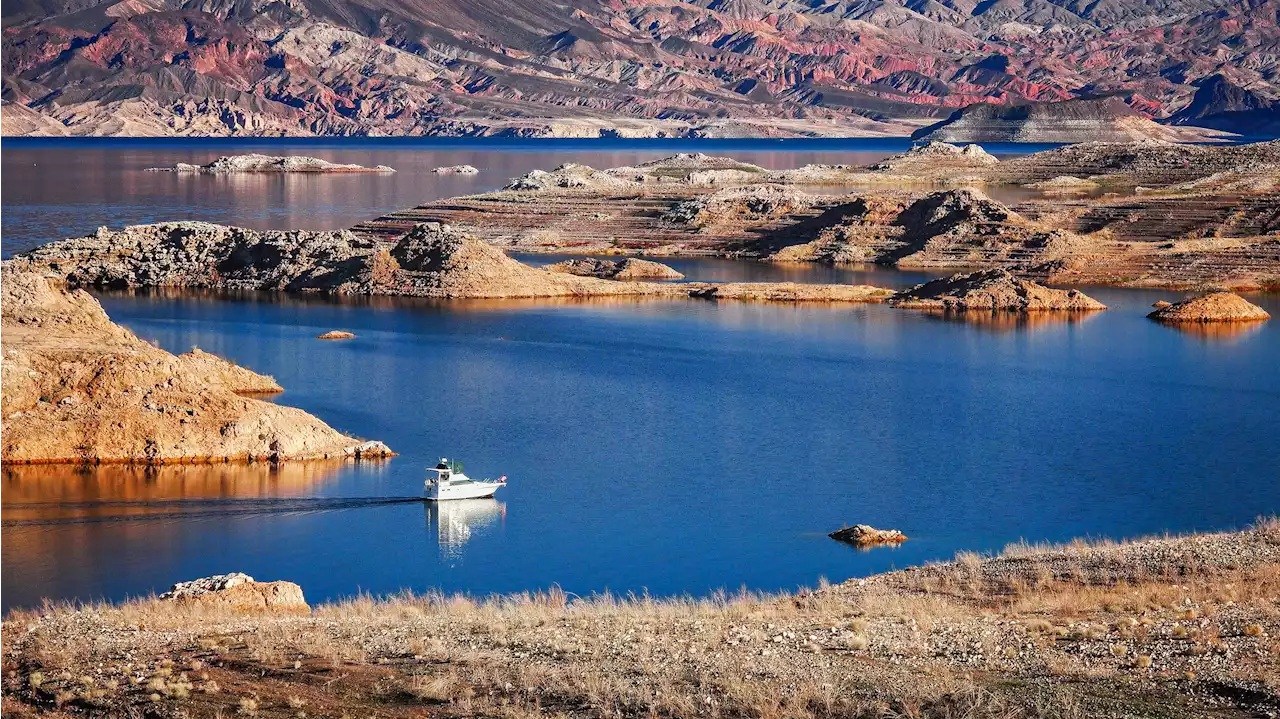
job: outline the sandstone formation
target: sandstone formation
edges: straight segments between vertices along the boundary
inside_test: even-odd
[[[1088,311],[1103,310],[1107,307],[1077,290],[1061,290],[1048,288],[1033,282],[1018,279],[1005,270],[987,270],[966,274],[959,274],[928,282],[895,295],[886,302],[897,308],[954,311],[1006,311],[1027,312],[1050,311]]]
[[[952,142],[1020,142],[1073,143],[1091,141],[1107,141],[1122,142],[1147,139],[1178,141],[1204,140],[1204,132],[1190,132],[1160,125],[1132,108],[1119,98],[1109,98],[1005,105],[981,102],[956,111],[945,120],[912,133],[912,139]]]
[[[664,264],[652,261],[633,258],[626,258],[618,261],[593,258],[567,260],[544,267],[548,271],[574,275],[616,280],[676,280],[684,278],[683,274]]]
[[[340,433],[304,411],[242,396],[235,392],[279,388],[272,381],[197,350],[180,358],[141,340],[127,330],[111,322],[96,300],[83,291],[66,289],[61,281],[28,272],[19,272],[7,263],[0,281],[3,308],[0,369],[5,428],[0,455],[5,463],[204,462],[304,459],[353,456],[372,457],[391,453],[371,446],[359,451],[360,441]]]
[[[317,339],[326,340],[338,340],[356,338],[355,334],[347,331],[337,330],[331,330],[317,336]]]
[[[784,302],[837,302],[878,303],[895,295],[891,290],[867,285],[806,284],[789,282],[755,282],[751,283],[732,283],[694,287],[690,293],[690,297],[719,300],[738,300]]]
[[[239,612],[273,612],[310,613],[310,607],[306,602],[301,587],[295,583],[286,581],[260,582],[242,572],[223,575],[218,575],[175,584],[169,591],[161,595],[158,599],[174,602],[190,608],[223,608]]]
[[[1261,308],[1236,294],[1224,291],[1215,291],[1196,297],[1159,307],[1147,316],[1160,322],[1174,323],[1254,322],[1270,319],[1270,314]]]
[[[462,165],[435,167],[431,172],[439,174],[460,174],[469,175],[476,174],[480,171],[473,166],[464,164]]]
[[[149,168],[154,172],[172,172],[194,174],[271,173],[394,173],[394,169],[383,164],[371,168],[355,164],[343,164],[330,162],[319,158],[300,156],[270,156],[257,154],[224,156],[203,165],[179,163],[169,168]]]
[[[864,524],[857,524],[850,527],[845,527],[828,534],[831,538],[862,546],[882,544],[898,544],[908,539],[901,531],[894,529],[880,530]]]

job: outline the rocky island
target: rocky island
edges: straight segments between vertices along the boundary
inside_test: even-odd
[[[958,274],[925,283],[895,295],[887,300],[888,304],[905,309],[957,311],[1005,311],[1034,312],[1057,311],[1080,312],[1105,310],[1106,306],[1075,289],[1067,290],[1051,289],[1030,281],[1018,279],[1005,270],[988,270],[967,274]]]
[[[1256,322],[1269,319],[1271,315],[1261,308],[1236,294],[1224,291],[1211,292],[1175,303],[1162,303],[1147,316],[1160,322],[1173,323]]]
[[[2,316],[2,392],[5,429],[0,454],[5,463],[93,463],[134,462],[155,464],[193,462],[266,461],[385,456],[392,453],[382,443],[362,441],[338,432],[305,411],[245,396],[281,390],[273,380],[201,351],[175,356],[140,339],[111,321],[94,298],[81,290],[68,290],[62,281],[5,266],[0,277]]]
[[[302,156],[271,156],[256,154],[246,155],[223,156],[203,165],[179,163],[171,167],[157,168],[148,168],[149,172],[172,172],[190,174],[278,173],[303,173],[326,174],[361,173],[394,173],[395,169],[384,165],[369,167],[353,164],[335,163],[318,158]]]

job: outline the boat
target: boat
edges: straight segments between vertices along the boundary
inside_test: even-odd
[[[463,464],[442,457],[436,467],[428,469],[437,475],[425,481],[425,492],[427,500],[436,501],[467,499],[474,499],[492,497],[498,489],[506,485],[508,478],[504,475],[496,480],[473,480],[463,473]]]

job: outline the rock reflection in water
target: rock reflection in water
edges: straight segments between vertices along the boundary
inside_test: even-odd
[[[1098,312],[1048,311],[1020,312],[1008,311],[943,311],[921,310],[900,310],[904,312],[915,312],[930,320],[967,324],[997,333],[1036,330],[1063,324],[1071,324],[1084,323],[1101,314]]]
[[[499,522],[505,520],[506,512],[505,504],[494,499],[469,499],[427,503],[426,518],[429,532],[434,526],[437,537],[441,558],[453,560],[460,559],[463,553],[463,547],[472,537],[474,533],[488,528]]]

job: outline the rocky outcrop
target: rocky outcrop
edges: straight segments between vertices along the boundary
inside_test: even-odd
[[[869,167],[873,171],[917,176],[922,175],[931,176],[992,167],[999,164],[999,160],[985,151],[980,145],[972,144],[961,146],[935,140],[916,145],[905,153],[892,156]]]
[[[1093,311],[1106,309],[1105,305],[1076,290],[1061,290],[1048,288],[1033,282],[1022,280],[1003,270],[988,270],[967,274],[959,274],[928,282],[895,295],[886,302],[897,308],[952,311],[1004,311],[1027,312],[1052,311]]]
[[[621,281],[671,270],[646,261],[633,260],[616,263],[614,280],[530,267],[507,256],[504,252],[450,226],[432,222],[418,224],[390,245],[347,232],[257,231],[198,222],[179,222],[127,227],[116,232],[102,228],[95,235],[51,243],[7,261],[12,270],[58,276],[74,287],[165,287],[312,292],[346,295],[399,295],[447,299],[622,296],[684,297],[710,286]],[[753,292],[798,300],[863,301],[839,286],[805,286],[803,290],[781,291],[764,284]],[[727,290],[721,297],[750,294],[749,285]]]
[[[161,595],[158,599],[177,603],[189,608],[223,608],[241,612],[254,613],[260,612],[309,613],[310,607],[305,600],[301,587],[295,583],[286,581],[258,582],[252,577],[242,573],[223,574],[175,584],[169,591]]]
[[[1270,319],[1270,314],[1261,308],[1236,294],[1224,291],[1216,291],[1174,303],[1165,303],[1147,316],[1160,322],[1173,323],[1255,322]]]
[[[546,266],[545,269],[552,272],[614,280],[676,280],[684,278],[683,274],[662,263],[634,258],[626,258],[618,261],[595,258],[585,258],[568,260]]]
[[[458,174],[469,175],[478,174],[479,170],[473,166],[464,164],[463,165],[445,166],[433,168],[432,172],[438,174]]]
[[[355,334],[347,331],[337,330],[331,330],[317,336],[317,339],[326,340],[338,340],[356,338]]]
[[[868,285],[825,285],[784,282],[761,282],[757,283],[733,283],[695,287],[690,292],[691,297],[716,300],[735,300],[785,302],[840,302],[875,303],[883,301],[893,296],[893,291]]]
[[[954,113],[944,121],[923,128],[912,134],[912,139],[952,142],[1021,142],[1074,143],[1090,141],[1107,141],[1120,142],[1150,139],[1185,141],[1204,139],[1204,133],[1182,131],[1157,124],[1133,109],[1118,98],[1073,100],[1060,102],[1001,105],[984,102],[971,105]]]
[[[299,156],[270,156],[257,154],[224,156],[203,165],[180,163],[168,168],[149,168],[153,172],[173,172],[191,174],[275,173],[395,173],[393,168],[383,165],[367,167],[356,164],[340,164],[313,157]]]
[[[1048,180],[1027,184],[1026,187],[1038,190],[1046,194],[1071,194],[1088,193],[1100,187],[1099,182],[1067,175],[1061,175]]]
[[[221,385],[227,389],[240,394],[270,394],[282,392],[283,388],[271,377],[263,375],[235,364],[225,359],[194,347],[190,352],[178,355],[178,359],[187,367],[211,384]]]
[[[894,529],[880,530],[864,524],[858,524],[829,533],[828,537],[860,546],[867,546],[881,544],[898,544],[908,539],[901,531]]]
[[[676,204],[662,216],[663,221],[673,225],[686,227],[701,232],[713,232],[729,227],[773,221],[806,209],[819,201],[819,197],[783,185],[765,184],[723,189]]]
[[[68,290],[61,281],[5,266],[0,284],[3,312],[0,374],[5,428],[0,455],[5,463],[194,462],[253,461],[384,456],[389,450],[372,446],[359,451],[360,441],[340,433],[305,411],[236,394],[279,386],[271,380],[199,351],[178,357],[140,340],[127,330],[111,322],[96,300],[83,291]]]

